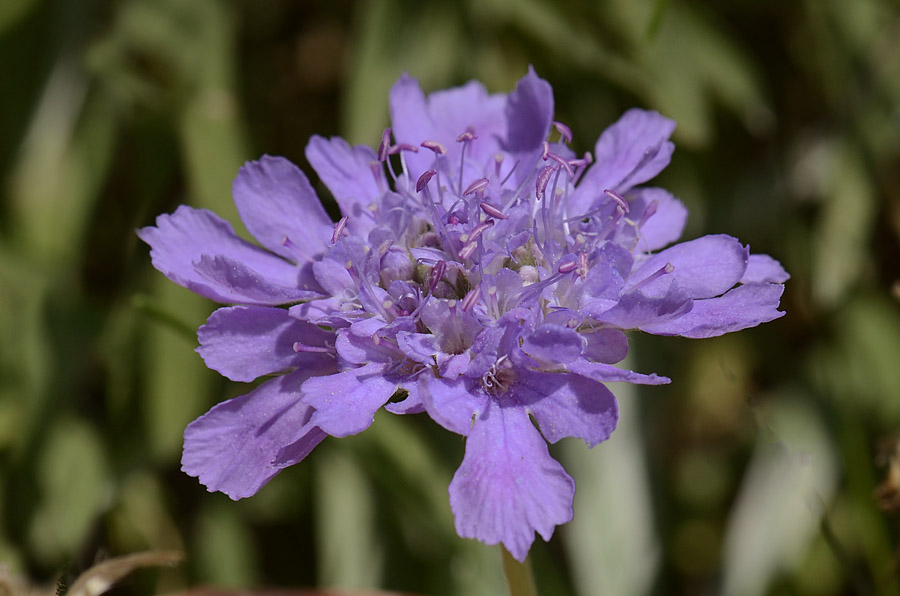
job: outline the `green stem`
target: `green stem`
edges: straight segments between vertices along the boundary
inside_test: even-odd
[[[513,557],[502,544],[500,546],[503,564],[503,568],[509,587],[509,596],[537,596],[537,592],[531,567],[529,558],[526,557],[525,562],[520,562]]]

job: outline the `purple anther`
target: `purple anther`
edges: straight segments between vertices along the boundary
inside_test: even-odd
[[[419,152],[418,151],[418,147],[407,143],[399,143],[394,145],[389,148],[388,153],[392,155],[400,153],[402,151],[407,151],[415,153]]]
[[[552,160],[560,164],[566,171],[568,175],[572,178],[574,178],[574,172],[566,159],[563,158],[557,154],[553,153],[549,153],[547,157]]]
[[[463,193],[463,196],[466,196],[477,193],[482,193],[486,189],[489,184],[489,180],[486,178],[479,178],[471,183],[468,187]]]
[[[476,287],[467,294],[462,301],[461,307],[464,312],[468,312],[473,307],[477,300],[480,294],[480,286]]]
[[[480,202],[480,207],[484,213],[494,218],[503,220],[508,219],[508,215],[503,212],[496,206],[486,201]]]
[[[647,206],[644,211],[638,223],[638,227],[642,227],[657,211],[660,203],[656,200],[652,200]]]
[[[439,282],[443,277],[446,271],[446,262],[443,260],[439,260],[432,268],[429,278],[429,289],[430,293],[434,292]]]
[[[339,220],[335,226],[332,237],[331,243],[334,244],[339,240],[347,225],[348,217],[345,216]]]
[[[468,239],[469,243],[474,243],[482,234],[486,230],[494,225],[495,221],[489,219],[480,223],[476,226],[469,232]]]
[[[542,160],[546,161],[550,152],[550,147],[549,142],[545,141],[543,141],[541,145],[542,149],[541,156]]]
[[[390,138],[392,130],[390,127],[384,129],[381,142],[378,147],[377,157],[380,162],[384,162],[387,158],[390,146]]]
[[[422,173],[418,179],[416,185],[416,191],[421,192],[427,185],[430,181],[432,177],[436,176],[436,171],[429,169]]]
[[[572,272],[576,270],[577,264],[575,260],[569,260],[560,264],[557,268],[557,272],[561,274],[567,274]]]
[[[444,146],[440,143],[436,141],[432,140],[426,140],[419,145],[422,147],[428,149],[435,153],[438,156],[446,154],[446,150]]]
[[[456,140],[458,142],[466,142],[471,141],[477,139],[477,137],[474,132],[474,131],[470,129],[463,133],[458,136]]]
[[[304,344],[300,342],[295,342],[292,346],[293,351],[297,353],[331,353],[333,350],[327,347],[312,346]]]
[[[462,260],[465,260],[471,257],[474,253],[477,247],[477,241],[470,241],[460,250],[459,255]]]
[[[543,198],[543,196],[552,174],[558,166],[546,166],[540,170],[536,176],[535,191],[536,198],[539,200]]]
[[[577,255],[576,262],[577,264],[576,273],[580,278],[584,280],[588,273],[589,265],[588,254],[584,251],[580,251]]]
[[[557,121],[553,121],[552,124],[559,133],[561,137],[566,143],[570,143],[572,140],[572,132],[570,128],[566,125],[562,123]]]
[[[629,206],[627,202],[622,196],[615,192],[609,189],[605,189],[603,193],[612,199],[622,208],[623,212],[627,214],[629,211]]]

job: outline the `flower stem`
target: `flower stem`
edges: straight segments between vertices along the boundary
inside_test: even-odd
[[[537,596],[537,592],[531,567],[530,560],[526,557],[525,562],[519,562],[509,553],[505,547],[501,544],[500,546],[502,557],[504,573],[508,582],[510,596]]]

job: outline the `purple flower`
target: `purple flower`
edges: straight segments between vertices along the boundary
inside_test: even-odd
[[[524,559],[537,533],[549,540],[556,526],[571,520],[574,482],[548,452],[547,443],[578,436],[592,446],[606,440],[617,425],[617,403],[604,382],[668,383],[666,378],[616,368],[628,352],[626,330],[701,338],[751,327],[784,315],[777,309],[787,274],[774,258],[753,254],[735,238],[717,234],[678,244],[688,213],[682,204],[664,189],[641,186],[669,164],[674,123],[654,112],[631,110],[602,134],[592,154],[574,155],[569,128],[554,120],[551,86],[530,70],[510,95],[490,95],[478,82],[425,96],[415,79],[403,76],[390,91],[393,128],[386,131],[377,150],[317,136],[309,140],[306,156],[339,205],[343,218],[336,224],[329,220],[303,172],[285,159],[266,156],[241,168],[234,185],[234,198],[245,225],[264,248],[243,241],[216,214],[183,206],[138,233],[152,248],[153,265],[177,283],[213,300],[234,305],[217,310],[199,331],[200,353],[207,365],[231,379],[245,382],[276,374],[248,394],[220,404],[188,426],[185,435],[183,470],[235,499],[252,495],[280,470],[303,459],[327,435],[346,436],[366,429],[381,406],[396,414],[425,412],[441,426],[467,437],[464,459],[449,488],[458,534],[493,544],[502,542],[517,559]]]

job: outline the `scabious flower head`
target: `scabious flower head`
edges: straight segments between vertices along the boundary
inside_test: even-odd
[[[509,95],[490,95],[478,82],[425,96],[416,80],[404,75],[390,91],[392,124],[376,149],[316,136],[308,144],[305,156],[334,197],[343,216],[336,224],[329,219],[304,174],[286,159],[266,156],[243,167],[233,185],[234,197],[243,222],[263,248],[237,238],[229,224],[212,213],[183,206],[138,233],[151,247],[153,264],[175,282],[229,306],[218,309],[199,330],[199,352],[208,366],[237,382],[277,374],[246,395],[221,403],[186,428],[183,471],[235,499],[252,495],[282,469],[303,460],[325,436],[348,436],[368,428],[380,407],[397,414],[426,412],[436,423],[467,438],[464,458],[448,489],[459,535],[502,544],[523,561],[537,532],[545,539],[572,517],[574,482],[548,451],[547,443],[578,436],[592,446],[606,440],[617,425],[617,403],[605,382],[666,383],[668,379],[615,367],[627,354],[626,330],[700,338],[731,332],[775,319],[786,273],[773,258],[753,254],[735,238],[717,234],[677,244],[688,214],[682,204],[664,189],[641,186],[669,164],[674,123],[654,112],[631,110],[602,134],[592,152],[578,157],[570,148],[571,130],[553,119],[552,89],[531,70]]]

